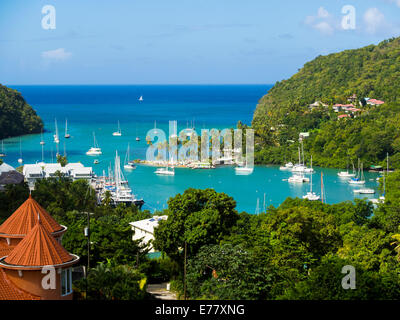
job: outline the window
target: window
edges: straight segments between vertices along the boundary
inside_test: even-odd
[[[72,268],[70,268],[62,270],[61,275],[61,293],[63,296],[72,293]]]

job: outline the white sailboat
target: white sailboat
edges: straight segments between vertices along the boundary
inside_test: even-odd
[[[90,148],[86,153],[86,154],[91,156],[94,155],[101,155],[102,153],[101,149],[98,145],[96,141],[95,134],[93,131],[93,138],[94,140],[93,147]]]
[[[136,128],[136,141],[140,141],[140,136],[139,138],[137,131],[138,133],[137,126]]]
[[[68,125],[67,120],[66,118],[65,131],[65,135],[63,136],[67,139],[70,138],[70,134],[68,132]]]
[[[55,118],[55,134],[53,135],[54,139],[54,141],[57,145],[60,142],[59,137],[58,130],[57,121]]]
[[[354,164],[352,161],[353,171],[354,172],[350,173],[347,166],[347,171],[343,171],[338,173],[338,176],[341,178],[354,178],[356,176]]]
[[[293,163],[291,162],[287,162],[289,163],[285,163],[285,165],[280,167],[280,170],[284,171],[287,170],[291,170],[293,167]]]
[[[287,180],[289,181],[287,182],[292,183],[302,183],[309,182],[310,180],[309,178],[305,177],[304,178],[304,174],[295,174]]]
[[[45,145],[45,142],[43,138],[43,129],[41,132],[41,138],[40,145],[43,145],[41,146]]]
[[[131,170],[136,169],[136,166],[133,161],[130,161],[130,147],[128,142],[128,145],[127,150],[124,162],[124,169],[127,170]]]
[[[21,164],[23,163],[22,154],[22,146],[21,137],[20,140],[20,158],[18,159],[18,163]]]
[[[2,148],[0,153],[0,157],[5,157],[6,155],[5,151],[4,150],[4,142],[2,139]]]
[[[163,175],[174,176],[175,174],[174,166],[172,166],[172,170],[169,170],[169,166],[167,161],[167,166],[164,168],[160,168],[156,169],[155,174],[159,175]],[[172,164],[173,163],[173,159],[171,159]]]
[[[360,189],[354,190],[354,193],[363,194],[375,194],[375,190],[373,189],[367,188],[363,188],[365,189]]]
[[[143,96],[140,96],[138,100],[139,101],[143,101]]]
[[[118,120],[118,130],[111,135],[116,136],[122,136],[121,130],[120,127],[120,123]]]
[[[313,182],[312,181],[312,176],[314,175],[311,175],[310,191],[305,195],[304,194],[303,199],[306,199],[312,201],[316,201],[320,200],[320,196],[316,194],[316,193],[312,191]]]
[[[363,170],[363,165],[361,162],[361,170],[359,166],[357,177],[355,177],[349,180],[348,183],[354,185],[364,185],[365,183],[364,175]]]

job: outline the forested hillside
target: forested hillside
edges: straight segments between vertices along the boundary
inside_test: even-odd
[[[0,85],[0,139],[15,136],[33,133],[39,133],[43,127],[43,122],[29,104],[27,104],[23,97],[18,91],[8,88],[5,86]]]
[[[299,132],[310,132],[310,137],[305,140],[306,159],[312,154],[316,164],[321,166],[344,167],[349,158],[355,161],[359,158],[367,165],[380,164],[389,152],[392,167],[400,167],[400,38],[392,38],[379,44],[319,57],[308,63],[296,74],[289,79],[277,83],[260,101],[255,112],[252,124],[256,132],[256,162],[261,163],[280,163],[286,160],[296,160]],[[333,104],[353,104],[360,111],[347,113],[344,119],[338,119],[339,112],[334,112]],[[367,104],[365,98],[383,100],[384,104],[375,106]],[[317,101],[321,102],[320,106],[309,107]],[[358,97],[352,101],[348,99],[354,95]]]

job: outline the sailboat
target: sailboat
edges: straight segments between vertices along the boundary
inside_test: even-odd
[[[57,121],[55,118],[55,134],[53,135],[54,139],[54,142],[58,144],[60,142],[59,137],[58,130]]]
[[[138,100],[139,101],[143,101],[143,96],[140,96]]]
[[[155,174],[160,175],[165,175],[174,176],[175,174],[174,166],[172,166],[172,170],[169,170],[169,166],[167,161],[167,166],[164,168],[158,168],[155,172]],[[173,162],[173,159],[171,159],[171,162]]]
[[[20,140],[20,158],[18,159],[18,163],[21,164],[23,163],[22,154],[22,148],[21,137]]]
[[[313,182],[312,181],[312,176],[314,175],[311,175],[311,179],[310,190],[304,197],[303,195],[303,199],[306,199],[312,201],[316,201],[320,200],[320,196],[316,194],[316,193],[312,191]]]
[[[310,168],[305,167],[304,170],[305,173],[314,173],[314,170],[312,166],[312,156],[311,154],[311,159]]]
[[[365,184],[365,182],[363,170],[363,165],[361,162],[361,170],[359,166],[357,177],[355,177],[349,180],[349,184],[357,185],[361,185]]]
[[[4,150],[4,143],[2,139],[2,148],[0,153],[0,157],[5,157],[6,155],[5,151]]]
[[[43,145],[41,146],[45,145],[45,142],[43,138],[43,129],[41,132],[41,138],[40,145]]]
[[[130,161],[130,147],[128,142],[127,152],[125,158],[124,164],[124,168],[125,170],[129,170],[136,169],[136,166],[133,161]]]
[[[70,138],[70,134],[68,133],[68,129],[67,118],[66,120],[65,131],[65,135],[63,136],[67,139]]]
[[[136,128],[136,141],[140,141],[140,138],[137,133],[138,129],[137,131],[137,126]]]
[[[235,171],[236,175],[248,175],[252,173],[254,169],[255,168],[248,167],[247,164],[247,160],[245,166],[241,166],[235,167]]]
[[[349,173],[348,166],[347,167],[347,171],[343,171],[338,173],[338,176],[342,178],[354,178],[356,176],[355,171],[354,164],[352,160],[353,172],[354,173]]]
[[[93,131],[93,138],[94,140],[93,147],[90,148],[86,153],[86,154],[91,156],[94,155],[100,155],[102,154],[101,147],[100,149],[96,141],[95,134]]]
[[[300,145],[298,148],[299,160],[298,164],[295,164],[292,168],[292,172],[305,172],[306,167],[305,167],[304,163],[304,159],[302,163],[301,158],[301,152]],[[303,160],[304,158],[304,153],[303,155]],[[302,143],[301,144],[302,146]]]
[[[111,135],[116,136],[122,136],[121,130],[120,127],[120,123],[118,120],[118,130]]]

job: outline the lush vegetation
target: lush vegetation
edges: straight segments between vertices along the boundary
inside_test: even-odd
[[[33,133],[39,133],[43,127],[43,122],[30,105],[26,103],[26,102],[19,92],[1,85],[0,86],[0,139],[15,136]]]
[[[277,208],[271,207],[264,213],[257,215],[235,212],[235,201],[227,195],[210,190],[189,189],[168,201],[169,207],[164,213],[169,215],[168,220],[160,224],[156,231],[155,247],[166,252],[180,266],[180,273],[173,277],[174,287],[182,297],[183,291],[184,250],[185,242],[187,247],[187,295],[191,299],[400,299],[399,231],[400,217],[398,187],[400,183],[400,173],[389,174],[388,181],[387,202],[374,209],[371,203],[363,200],[349,201],[333,205],[289,198]],[[343,290],[342,283],[343,276],[342,268],[347,265],[353,266],[356,271],[356,289]],[[199,220],[199,211],[203,218]]]
[[[63,177],[39,181],[32,195],[40,203],[61,223],[69,227],[61,242],[67,250],[79,255],[84,266],[88,264],[88,238],[83,234],[90,216],[90,270],[88,278],[74,283],[78,298],[102,300],[116,299],[148,299],[145,291],[147,283],[170,281],[173,289],[182,297],[184,290],[185,250],[186,254],[186,293],[190,299],[350,299],[400,299],[400,171],[388,174],[386,181],[386,201],[375,209],[370,202],[362,200],[349,201],[331,205],[299,199],[288,198],[277,208],[271,206],[263,213],[256,215],[236,212],[236,202],[229,196],[211,189],[202,190],[190,189],[169,199],[167,208],[161,214],[168,214],[168,219],[161,222],[155,232],[154,247],[162,251],[162,257],[150,260],[146,255],[149,250],[137,241],[133,241],[129,222],[151,217],[149,212],[123,206],[112,208],[105,202],[96,206],[93,191],[84,180],[75,182]],[[1,193],[0,212],[3,221],[28,197],[28,188],[23,186],[8,186],[6,191]],[[350,265],[356,269],[356,289],[343,289],[342,280],[345,275],[342,271],[343,267]]]
[[[280,164],[286,161],[297,161],[298,140],[300,132],[310,132],[310,137],[305,140],[306,157],[309,161],[311,153],[315,165],[338,167],[345,167],[350,159],[357,163],[357,157],[364,161],[364,167],[382,164],[388,152],[391,157],[393,167],[400,168],[400,84],[398,80],[400,76],[400,37],[381,42],[378,46],[372,45],[356,50],[349,50],[325,56],[320,56],[308,63],[296,74],[289,79],[278,83],[260,100],[254,115],[252,124],[256,134],[256,162]],[[332,105],[336,103],[348,104],[348,98],[354,94],[358,95],[354,105],[362,110],[353,117],[346,119],[338,119],[338,113],[333,112]],[[365,97],[373,98],[385,101],[385,105],[373,107],[365,104]],[[308,106],[319,100],[326,105],[313,108]]]

